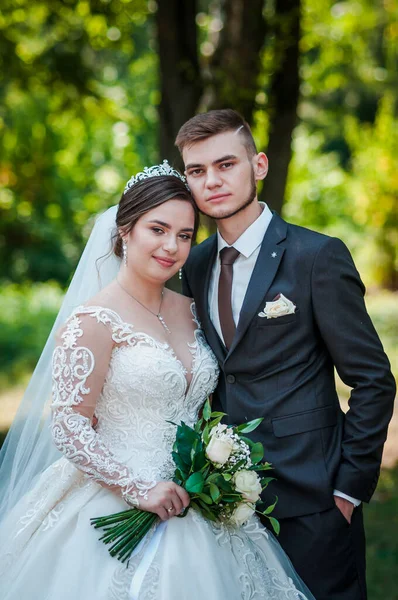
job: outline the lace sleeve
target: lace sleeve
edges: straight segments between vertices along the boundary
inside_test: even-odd
[[[101,391],[108,370],[113,344],[112,336],[108,329],[87,314],[80,319],[76,314],[70,318],[58,337],[53,356],[53,368],[52,437],[57,448],[78,468],[101,485],[110,489],[121,495],[127,503],[139,506],[139,496],[146,497],[146,493],[154,484],[148,485],[138,481],[125,465],[118,462],[91,426],[97,399]]]

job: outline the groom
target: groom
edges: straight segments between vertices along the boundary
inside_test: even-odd
[[[268,167],[267,157],[256,149],[249,126],[236,112],[227,109],[196,115],[181,127],[176,142],[184,160],[188,184],[200,210],[217,221],[218,233],[193,249],[185,266],[183,278],[184,293],[194,298],[206,337],[218,359],[221,370],[219,384],[214,396],[214,409],[225,411],[231,424],[263,416],[263,422],[251,437],[263,443],[267,460],[273,464],[275,479],[264,494],[264,500],[271,504],[278,495],[278,502],[274,513],[282,525],[279,540],[299,574],[318,600],[362,600],[366,598],[365,569],[365,543],[361,502],[369,502],[378,480],[383,446],[392,412],[395,387],[388,360],[366,310],[363,298],[364,287],[347,248],[341,241],[288,223],[257,199],[256,182],[265,178]],[[335,386],[334,367],[344,382],[352,388],[349,411],[345,415],[341,410]]]

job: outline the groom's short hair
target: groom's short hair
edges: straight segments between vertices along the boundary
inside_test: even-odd
[[[185,147],[189,147],[198,142],[219,134],[227,132],[234,131],[240,136],[250,159],[258,152],[249,125],[237,111],[230,109],[220,109],[198,114],[183,124],[178,133],[175,142],[181,154]]]

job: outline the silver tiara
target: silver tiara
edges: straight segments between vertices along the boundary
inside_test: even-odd
[[[175,169],[171,167],[166,159],[164,159],[162,164],[151,166],[153,167],[145,167],[143,171],[131,177],[127,183],[125,187],[124,192],[125,194],[136,182],[149,178],[159,176],[174,176],[180,179],[184,183],[188,190],[190,190],[186,182],[186,178],[180,173]]]

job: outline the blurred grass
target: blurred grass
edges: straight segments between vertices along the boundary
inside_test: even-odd
[[[398,587],[397,583],[398,563],[398,463],[394,468],[382,470],[377,490],[370,504],[365,506],[365,522],[367,542],[367,568],[368,594],[369,600],[398,600]]]
[[[62,299],[63,292],[59,285],[54,282],[18,285],[12,284],[5,285],[1,288],[0,296],[0,385],[1,389],[15,385],[28,374],[33,371],[51,329]]]

